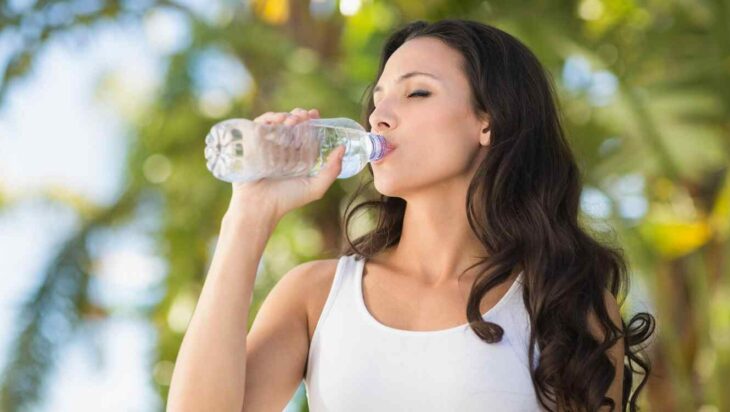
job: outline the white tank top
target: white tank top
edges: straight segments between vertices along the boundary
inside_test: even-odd
[[[501,342],[490,344],[483,341],[466,325],[435,331],[411,331],[392,328],[381,323],[369,313],[363,299],[362,280],[365,259],[356,255],[340,257],[330,291],[311,341],[305,384],[309,408],[311,412],[434,411],[542,411],[533,388],[528,364],[529,326],[528,314],[522,300],[522,272],[498,303],[483,315],[484,319],[497,323],[505,330]],[[535,361],[540,356],[535,345]]]

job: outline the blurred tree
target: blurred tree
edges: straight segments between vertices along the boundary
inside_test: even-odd
[[[659,335],[651,350],[656,372],[642,401],[647,409],[661,411],[730,410],[730,397],[721,384],[730,381],[730,270],[728,263],[730,220],[730,104],[730,3],[721,0],[692,2],[671,1],[642,4],[619,0],[554,1],[550,2],[411,0],[385,1],[284,0],[218,1],[213,16],[204,16],[179,2],[98,2],[95,8],[76,6],[74,1],[35,1],[22,11],[0,4],[0,34],[14,37],[16,48],[10,56],[0,83],[0,104],[9,87],[27,74],[48,41],[62,33],[91,33],[97,27],[123,19],[141,19],[161,10],[181,12],[193,38],[188,47],[167,56],[165,78],[154,100],[129,114],[129,150],[124,194],[111,207],[96,206],[68,193],[50,190],[46,197],[76,210],[83,222],[48,267],[43,284],[24,306],[17,339],[0,388],[1,410],[22,410],[39,398],[55,353],[75,328],[87,321],[117,315],[88,299],[94,256],[90,249],[90,236],[103,229],[125,225],[154,210],[161,218],[153,236],[168,265],[164,297],[144,313],[158,329],[158,361],[150,367],[162,400],[166,398],[171,368],[205,276],[220,221],[229,199],[229,185],[214,180],[204,167],[203,138],[214,121],[231,117],[251,117],[268,110],[287,111],[295,107],[319,108],[324,117],[359,117],[363,92],[376,73],[379,49],[388,33],[408,20],[456,17],[473,19],[500,27],[526,42],[555,77],[566,127],[585,174],[586,193],[607,206],[601,215],[585,205],[585,222],[600,236],[608,236],[607,224],[616,229],[629,257],[638,286],[644,285],[659,323]],[[335,256],[342,241],[341,215],[346,198],[361,182],[358,178],[337,182],[322,200],[287,215],[277,228],[265,252],[255,292],[249,326],[265,296],[283,273],[298,262]],[[206,90],[200,82],[200,67],[212,54],[243,67],[251,79],[250,86],[237,93]],[[102,83],[101,96],[114,96],[113,83]],[[48,328],[58,328],[61,319],[67,334],[48,334]],[[0,196],[0,207],[10,208],[14,200]],[[377,195],[370,186],[363,196]],[[360,230],[370,224],[365,216]]]

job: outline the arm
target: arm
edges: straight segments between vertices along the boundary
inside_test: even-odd
[[[222,223],[219,239],[201,295],[180,349],[172,377],[167,407],[169,411],[240,411],[246,402],[245,410],[258,410],[264,407],[282,409],[301,379],[308,349],[307,310],[303,302],[308,292],[306,270],[297,267],[284,277],[266,300],[249,338],[246,328],[257,269],[267,241],[280,218],[290,211],[322,198],[341,171],[344,144],[328,154],[327,163],[316,176],[281,179],[266,179],[234,184],[231,202]],[[316,110],[307,111],[298,108],[289,113],[268,112],[254,119],[256,123],[293,125],[319,115]]]
[[[613,411],[620,411],[622,406],[622,395],[625,351],[624,350],[624,338],[620,337],[615,343],[606,353],[613,363],[616,370],[614,379],[606,395],[606,396],[614,400],[616,407]],[[604,301],[607,312],[612,321],[617,327],[622,328],[622,324],[620,312],[618,304],[615,298],[607,289],[604,293]],[[593,312],[591,312],[588,319],[591,332],[599,341],[603,340],[605,336]],[[604,406],[599,411],[609,411],[608,407]]]
[[[302,264],[289,271],[275,286],[267,297],[258,312],[249,334],[247,344],[247,375],[243,411],[282,411],[290,400],[305,375],[309,350],[309,318],[307,314],[307,301],[319,301],[323,291],[328,291],[336,268],[337,260],[319,260]]]
[[[277,221],[271,214],[248,214],[226,215],[223,220],[217,246],[196,308],[180,347],[171,382],[167,411],[239,411],[243,402],[246,373],[246,329],[257,267],[268,239]]]

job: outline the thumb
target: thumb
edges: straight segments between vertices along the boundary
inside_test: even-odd
[[[342,166],[342,160],[345,150],[345,145],[340,145],[329,153],[324,165],[317,175],[313,177],[314,190],[321,196],[323,195],[336,179],[341,172]]]
[[[328,175],[334,180],[340,174],[342,167],[342,159],[344,155],[345,149],[345,145],[340,145],[330,152],[327,159],[325,167],[324,173]]]

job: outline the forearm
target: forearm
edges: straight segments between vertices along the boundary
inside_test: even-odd
[[[171,382],[168,404],[168,411],[240,411],[243,403],[246,371],[246,342],[249,311],[258,265],[268,240],[278,220],[268,213],[247,213],[227,213],[223,220],[215,252],[197,305],[181,345]]]

